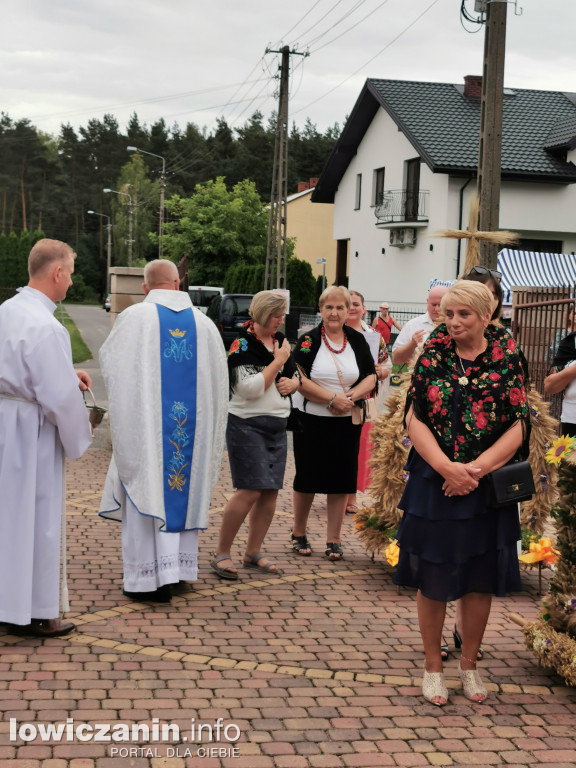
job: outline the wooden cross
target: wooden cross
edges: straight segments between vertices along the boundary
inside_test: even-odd
[[[513,245],[517,243],[519,234],[504,230],[492,232],[481,231],[478,229],[479,213],[479,198],[475,194],[471,199],[470,204],[468,226],[467,230],[454,230],[450,229],[437,231],[434,236],[458,239],[468,239],[465,262],[462,275],[468,274],[473,266],[480,264],[479,245],[481,241],[486,242],[497,243],[503,245]]]

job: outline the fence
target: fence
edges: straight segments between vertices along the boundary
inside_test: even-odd
[[[514,288],[513,301],[513,314],[511,332],[526,357],[531,384],[539,392],[550,402],[550,413],[556,418],[560,417],[562,399],[561,395],[545,396],[543,383],[550,370],[559,342],[572,328],[568,328],[568,314],[575,311],[575,289],[567,287],[555,287],[553,288]]]

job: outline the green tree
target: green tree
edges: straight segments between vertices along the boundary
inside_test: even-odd
[[[167,222],[165,229],[164,250],[167,256],[177,262],[185,253],[189,254],[189,276],[191,284],[222,285],[227,271],[235,263],[243,261],[249,264],[263,263],[266,249],[268,217],[253,182],[245,180],[238,183],[228,192],[223,178],[219,176],[216,180],[197,185],[193,196],[186,199],[174,195],[166,204],[171,221]]]
[[[291,305],[298,306],[315,306],[316,302],[316,285],[311,266],[308,262],[295,258],[289,258],[287,261],[287,277],[286,279],[287,287],[290,291],[290,299]]]

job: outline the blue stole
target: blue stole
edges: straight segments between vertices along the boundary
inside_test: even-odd
[[[186,529],[186,522],[190,489],[190,475],[195,441],[197,398],[197,338],[194,314],[192,308],[177,312],[157,304],[160,332],[162,424],[165,524],[162,530],[168,532],[180,532]]]

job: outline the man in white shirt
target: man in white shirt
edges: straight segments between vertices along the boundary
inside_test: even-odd
[[[87,412],[81,392],[92,386],[88,374],[73,369],[70,339],[67,329],[53,316],[58,301],[62,301],[72,283],[75,253],[66,243],[44,238],[34,245],[28,258],[29,284],[0,306],[0,525],[0,621],[8,624],[11,633],[45,637],[61,636],[73,630],[74,624],[59,620],[60,545],[64,494],[64,458],[79,458],[90,445],[91,433]]]
[[[128,308],[119,315],[109,336],[100,351],[101,368],[108,391],[113,453],[100,507],[101,516],[122,522],[122,549],[124,568],[124,593],[131,599],[170,602],[173,584],[197,579],[198,532],[207,527],[209,507],[213,489],[219,474],[227,417],[228,395],[228,371],[223,343],[215,324],[198,309],[193,308],[188,293],[180,291],[177,266],[169,260],[155,260],[147,264],[144,271],[144,301]]]
[[[576,437],[576,332],[570,332],[560,343],[553,364],[552,372],[544,379],[544,389],[547,394],[555,394],[563,392],[563,396],[561,418],[561,434]]]
[[[392,362],[397,365],[412,363],[417,356],[416,351],[420,350],[425,340],[432,331],[436,327],[440,311],[440,304],[442,297],[447,292],[447,287],[442,285],[436,285],[429,292],[427,299],[427,312],[408,321],[398,335],[392,349]]]

